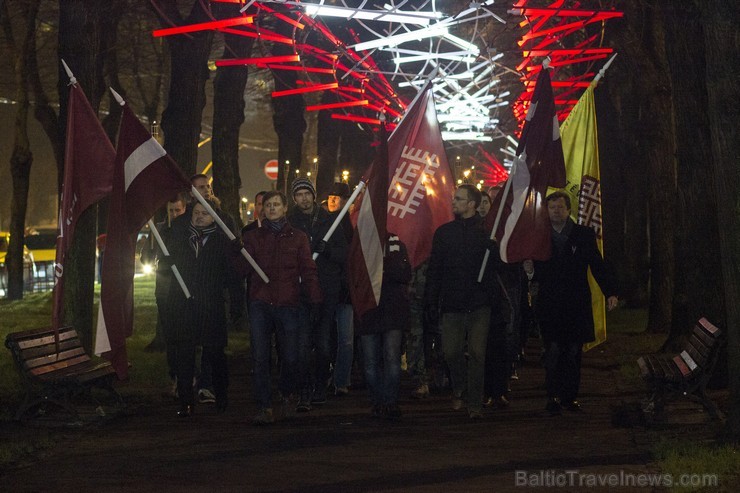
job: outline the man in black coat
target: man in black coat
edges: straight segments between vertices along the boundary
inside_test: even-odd
[[[470,418],[477,419],[482,417],[485,356],[493,296],[493,262],[489,262],[481,284],[476,280],[487,248],[491,245],[484,229],[483,220],[477,212],[482,193],[474,186],[466,184],[457,188],[453,201],[453,209],[456,219],[441,226],[435,231],[427,274],[424,298],[425,315],[432,324],[441,312],[442,349],[450,370],[453,390],[452,408],[456,410],[461,409],[465,399]]]
[[[539,283],[536,313],[545,346],[545,363],[548,400],[546,410],[552,415],[560,415],[562,406],[571,411],[580,411],[580,406],[576,399],[580,385],[582,345],[595,340],[591,296],[587,275],[589,267],[606,298],[609,311],[617,306],[616,285],[597,247],[595,231],[589,227],[578,225],[570,218],[571,205],[569,196],[562,192],[555,192],[546,198],[551,225],[552,257],[546,261],[524,261],[524,268],[529,278]]]
[[[296,410],[300,412],[310,411],[312,404],[320,405],[326,403],[328,382],[330,377],[331,351],[330,343],[336,307],[339,301],[343,268],[347,258],[348,248],[345,236],[340,228],[326,241],[322,240],[337,217],[316,204],[316,192],[312,182],[304,178],[298,178],[291,184],[291,194],[295,203],[295,208],[287,217],[289,223],[294,227],[306,233],[309,238],[312,252],[317,253],[316,263],[323,301],[319,307],[310,307],[305,302],[301,317],[303,326],[299,335],[299,364],[301,368],[303,387]],[[314,365],[310,364],[311,347],[314,349]],[[312,394],[309,387],[313,384]]]

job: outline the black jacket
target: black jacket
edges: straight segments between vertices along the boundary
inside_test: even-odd
[[[357,334],[363,335],[382,333],[393,330],[400,330],[404,331],[408,328],[410,311],[409,291],[408,287],[412,277],[412,271],[408,256],[406,247],[396,236],[389,234],[386,246],[380,301],[378,307],[365,313],[357,328]]]
[[[594,341],[594,325],[590,291],[587,274],[589,267],[605,296],[616,295],[617,289],[615,280],[604,262],[597,246],[595,232],[590,228],[576,224],[568,218],[567,232],[568,238],[562,249],[558,250],[553,236],[552,256],[549,260],[535,262],[533,281],[540,283],[536,305],[537,317],[543,337],[546,341],[571,342],[578,342],[582,343]]]
[[[479,271],[490,240],[484,230],[483,219],[476,213],[473,217],[466,219],[458,218],[441,226],[435,231],[427,273],[424,300],[425,306],[432,305],[438,306],[442,312],[468,312],[491,304],[493,292],[493,277],[494,265],[500,262],[497,252],[491,254],[481,283],[477,282]]]
[[[327,243],[324,251],[316,259],[316,265],[318,270],[319,282],[325,301],[338,300],[342,287],[342,278],[348,251],[348,244],[340,226],[332,235]],[[288,221],[293,227],[305,232],[309,239],[311,251],[315,252],[317,244],[322,240],[336,218],[336,214],[331,214],[316,204],[312,214],[305,214],[297,209],[287,216]]]

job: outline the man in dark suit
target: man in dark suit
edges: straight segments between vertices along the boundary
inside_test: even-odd
[[[530,260],[524,262],[524,268],[529,278],[540,283],[536,312],[545,346],[546,383],[548,398],[546,409],[551,415],[560,415],[562,407],[572,411],[581,410],[577,398],[580,383],[582,344],[594,341],[594,326],[590,291],[587,274],[589,268],[607,299],[607,306],[610,311],[617,306],[616,284],[605,264],[597,247],[595,231],[589,227],[578,225],[570,218],[570,197],[562,192],[555,192],[546,198],[552,230],[552,255],[549,260],[534,262]]]

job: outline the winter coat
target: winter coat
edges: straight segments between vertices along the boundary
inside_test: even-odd
[[[410,308],[409,291],[408,287],[412,277],[412,269],[408,257],[406,246],[395,235],[389,235],[386,246],[380,302],[377,308],[370,310],[364,314],[356,330],[359,335],[382,333],[393,330],[405,331],[409,326]]]
[[[325,249],[316,259],[320,286],[325,299],[338,300],[341,292],[343,270],[348,254],[348,246],[345,235],[339,227],[332,235],[326,244]],[[336,214],[332,214],[315,204],[313,214],[305,214],[299,210],[295,210],[287,216],[289,223],[295,228],[302,231],[308,236],[311,247],[311,252],[315,251],[317,245],[324,237],[336,218]]]
[[[484,230],[483,220],[477,213],[468,219],[458,218],[439,227],[435,232],[432,243],[432,249],[426,276],[426,284],[423,304],[439,306],[442,313],[451,312],[469,312],[491,304],[493,294],[493,278],[494,266],[500,262],[496,252],[490,256],[482,282],[477,281],[484,256],[490,240]]]
[[[242,238],[245,248],[268,277],[270,283],[265,283],[262,279],[242,257],[239,269],[248,276],[249,300],[258,300],[276,306],[289,306],[296,307],[300,305],[302,291],[310,303],[320,303],[322,298],[315,261],[311,259],[311,252],[307,236],[287,223],[278,233],[273,232],[264,222],[262,227],[245,232]]]
[[[201,345],[223,347],[227,346],[227,330],[224,291],[235,280],[233,247],[227,237],[218,229],[209,235],[197,256],[189,241],[190,233],[182,221],[172,227],[167,244],[171,257],[163,257],[158,260],[169,268],[170,263],[174,262],[192,296],[188,301],[174,276],[169,285],[168,307],[169,315],[174,322],[171,326],[173,333],[166,337],[168,341],[189,341]]]
[[[570,231],[566,243],[559,252],[553,237],[552,256],[549,260],[534,262],[534,280],[540,285],[535,309],[543,338],[548,341],[584,343],[594,341],[594,326],[590,291],[587,274],[589,266],[605,297],[615,295],[617,290],[615,280],[604,262],[598,249],[594,230],[585,226],[578,225],[568,218]]]

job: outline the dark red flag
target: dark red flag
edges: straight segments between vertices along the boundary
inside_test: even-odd
[[[538,77],[516,153],[515,163],[510,178],[510,188],[496,236],[499,240],[501,257],[505,262],[512,263],[528,259],[539,260],[548,260],[551,248],[550,237],[551,228],[545,200],[548,187],[561,188],[566,184],[565,166],[549,71],[543,67]],[[493,201],[491,210],[486,217],[486,223],[489,230],[493,227],[503,193],[499,193]]]
[[[126,379],[128,370],[125,341],[132,333],[133,323],[133,289],[135,246],[138,233],[155,212],[179,192],[190,188],[190,183],[179,167],[139,121],[128,106],[124,105],[118,141],[114,174],[109,210],[107,239],[101,279],[101,299],[98,317],[95,353],[102,354],[111,361],[120,379]]]
[[[377,307],[380,300],[383,272],[383,260],[387,235],[386,225],[388,202],[388,146],[385,125],[381,124],[378,153],[364,180],[366,188],[356,207],[355,226],[348,259],[348,272],[350,292],[353,307],[357,317],[361,319],[366,312]]]
[[[396,234],[407,247],[410,263],[415,267],[427,260],[431,252],[431,243],[434,232],[441,225],[454,219],[451,204],[455,185],[445,152],[437,118],[431,81],[420,92],[391,136],[388,143],[390,171],[392,178],[388,192],[388,230]]]
[[[55,272],[55,281],[53,297],[52,327],[58,330],[63,318],[63,307],[64,285],[63,277],[66,253],[71,246],[76,224],[81,214],[90,206],[110,194],[115,156],[115,151],[81,88],[76,84],[71,84],[67,112],[67,119],[64,173],[56,247]]]

